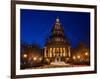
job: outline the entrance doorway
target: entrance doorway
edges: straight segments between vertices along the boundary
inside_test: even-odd
[[[54,61],[57,62],[61,62],[61,58],[59,54],[60,53],[56,53]]]

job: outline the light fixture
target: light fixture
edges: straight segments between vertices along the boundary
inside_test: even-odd
[[[49,62],[49,59],[47,57],[46,61]]]
[[[39,59],[41,62],[42,58],[42,57],[40,57]]]
[[[33,57],[33,60],[36,61],[37,59],[37,57]]]
[[[73,57],[74,61],[76,58],[74,55]]]
[[[88,56],[88,53],[86,51],[85,55]]]
[[[80,55],[78,55],[77,58],[80,59]]]
[[[27,58],[27,54],[24,54],[23,57],[26,58]]]

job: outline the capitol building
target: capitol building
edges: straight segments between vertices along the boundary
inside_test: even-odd
[[[70,45],[64,34],[64,30],[62,26],[61,25],[59,18],[57,18],[55,23],[51,30],[51,31],[50,35],[46,41],[44,49],[44,58],[46,62],[66,62],[70,59],[71,55],[70,49]]]
[[[70,67],[80,65],[78,66],[82,65],[80,66],[85,65],[90,65],[90,49],[85,46],[85,45],[81,43],[79,44],[74,48],[72,48],[68,40],[64,34],[64,29],[60,22],[59,18],[56,18],[55,22],[52,28],[51,29],[50,33],[45,42],[45,44],[43,48],[39,48],[38,46],[34,45],[21,45],[21,69],[32,68],[42,68],[57,67]]]

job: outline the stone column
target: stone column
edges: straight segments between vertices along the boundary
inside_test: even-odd
[[[52,57],[52,48],[50,48],[50,57]]]
[[[46,59],[47,55],[47,47],[44,47],[44,56]]]
[[[63,46],[63,57],[65,57],[65,48]]]
[[[52,58],[53,56],[53,47],[52,49]]]
[[[49,57],[49,48],[47,48],[47,57]]]
[[[52,50],[52,55],[54,58],[54,47]]]
[[[70,58],[71,56],[70,47],[68,47],[68,52]]]
[[[53,58],[55,55],[55,48],[53,48]]]
[[[58,51],[60,57],[60,48],[58,48]]]
[[[62,48],[60,48],[60,55],[62,58]]]
[[[51,53],[50,51],[50,47],[49,49],[49,58]]]
[[[68,54],[67,49],[66,47],[65,49],[66,53],[65,51],[66,54],[65,55],[67,58],[67,52]]]

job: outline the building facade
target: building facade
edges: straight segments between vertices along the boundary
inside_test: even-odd
[[[46,41],[44,49],[44,59],[45,61],[50,63],[53,62],[62,62],[62,61],[66,63],[70,58],[71,57],[70,46],[70,45],[64,34],[64,30],[62,26],[61,25],[59,18],[57,18],[55,23],[54,24],[53,29],[52,27],[51,32],[47,40]]]
[[[45,68],[56,67],[63,66],[61,67],[71,66],[71,67],[75,65],[90,65],[90,48],[87,47],[83,42],[78,44],[77,45],[76,47],[72,48],[68,40],[65,36],[64,34],[64,30],[60,22],[59,18],[57,18],[56,21],[53,26],[47,39],[45,43],[44,48],[41,48],[36,44],[29,45],[27,44],[24,45],[23,43],[21,46],[21,66],[20,64],[21,69],[32,68]]]

